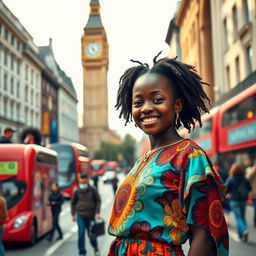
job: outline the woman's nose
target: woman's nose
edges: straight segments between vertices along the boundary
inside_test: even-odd
[[[152,111],[153,110],[153,106],[152,103],[148,102],[145,102],[142,107],[141,112],[146,113],[148,113]]]

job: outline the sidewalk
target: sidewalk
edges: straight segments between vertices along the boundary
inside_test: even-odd
[[[249,205],[247,205],[246,212],[246,217],[248,229],[249,235],[248,243],[251,243],[255,245],[256,247],[256,229],[253,224],[253,207]],[[235,220],[234,215],[231,211],[229,218],[229,231],[230,239],[232,239],[238,242],[237,235],[236,223]]]

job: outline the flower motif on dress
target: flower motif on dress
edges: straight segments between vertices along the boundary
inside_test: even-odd
[[[182,232],[186,232],[189,230],[189,226],[186,223],[186,218],[180,206],[179,201],[177,198],[173,198],[173,196],[169,193],[171,192],[164,192],[163,197],[158,197],[158,198],[154,200],[159,203],[163,208],[166,215],[163,218],[164,225],[167,227],[170,227],[169,234],[174,244],[179,244],[181,241],[181,236]]]
[[[161,166],[167,164],[167,163],[171,163],[174,167],[175,169],[180,170],[181,167],[185,168],[187,165],[186,161],[184,161],[184,156],[187,152],[187,150],[189,150],[190,145],[190,141],[188,140],[183,140],[183,141],[174,146],[171,146],[166,148],[162,151],[159,154],[156,160],[157,165]]]
[[[203,196],[198,198],[195,203],[192,209],[192,217],[196,224],[210,230],[216,241],[219,247],[222,241],[224,245],[228,249],[228,239],[226,222],[225,221],[222,206],[218,193],[216,189],[208,189],[208,196]],[[197,189],[201,192],[205,192],[206,186],[202,186]]]
[[[176,193],[178,193],[179,189],[180,179],[180,173],[170,170],[162,172],[162,174],[160,178],[161,182],[163,185],[163,186]]]
[[[112,228],[116,231],[120,228],[122,229],[122,225],[129,215],[133,215],[132,211],[135,211],[134,206],[135,204],[138,211],[142,208],[142,204],[140,201],[136,201],[135,198],[137,194],[136,183],[137,185],[138,180],[138,176],[136,176],[129,174],[126,178],[124,182],[118,189],[114,202],[112,214],[110,218],[110,224]]]
[[[136,239],[140,239],[149,241],[153,241],[158,242],[167,243],[167,241],[161,238],[163,231],[164,228],[160,226],[158,226],[152,229],[150,223],[146,221],[138,222],[134,222],[130,228],[130,236]]]

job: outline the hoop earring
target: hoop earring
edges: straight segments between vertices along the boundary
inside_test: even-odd
[[[177,130],[180,126],[180,121],[179,112],[176,112],[175,121],[175,126]]]

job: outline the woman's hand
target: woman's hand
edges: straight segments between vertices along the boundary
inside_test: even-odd
[[[191,225],[191,234],[190,247],[189,251],[188,256],[199,256],[197,255],[204,256],[213,256],[217,255],[215,246],[214,241],[210,234],[205,230],[203,230],[203,229],[193,225]]]

